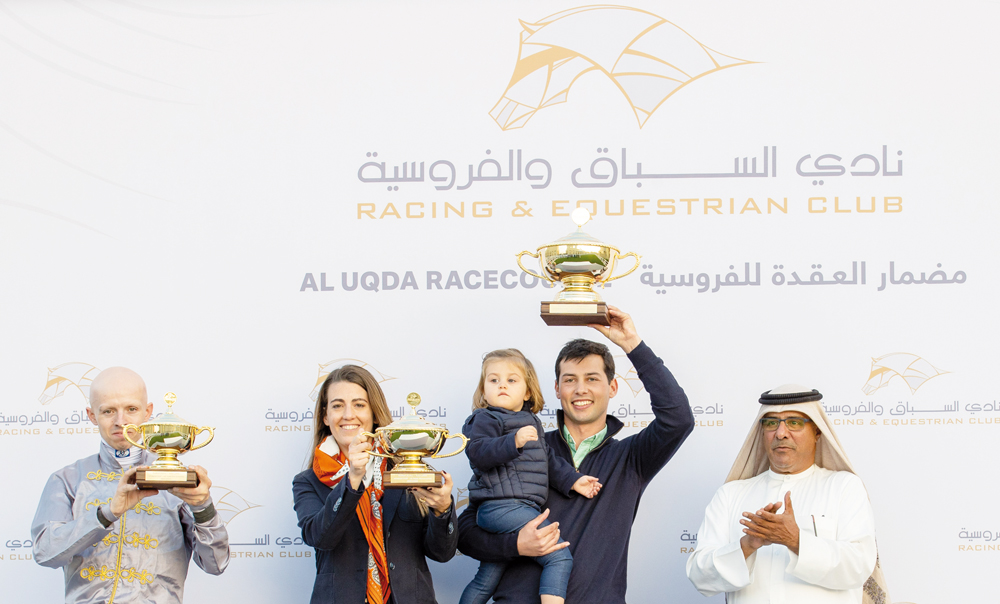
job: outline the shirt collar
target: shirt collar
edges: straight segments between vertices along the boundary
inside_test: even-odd
[[[815,473],[818,466],[814,463],[805,470],[795,474],[783,474],[775,472],[769,468],[767,471],[769,480],[773,480],[785,482],[794,481],[806,478]]]
[[[588,447],[591,449],[602,442],[608,431],[607,424],[603,429],[597,433],[583,440],[579,448]],[[571,451],[575,453],[578,448],[570,432],[564,423],[562,430],[568,444],[569,444]]]
[[[607,425],[599,432],[591,436],[586,438],[577,447],[567,428],[564,424],[562,427],[562,433],[570,451],[574,467],[579,469],[587,455],[601,445],[607,435],[608,429]]]
[[[152,454],[137,447],[131,447],[125,452],[129,453],[128,457],[122,458],[115,454],[124,452],[119,452],[108,444],[102,439],[100,444],[99,459],[102,466],[115,471],[127,469],[137,465],[148,465],[148,459]]]

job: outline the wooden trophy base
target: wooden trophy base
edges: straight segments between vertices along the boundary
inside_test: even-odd
[[[445,482],[443,473],[430,470],[417,472],[409,471],[405,472],[401,471],[390,471],[383,474],[383,488],[402,488],[425,487],[439,487],[443,486]]]
[[[607,304],[602,301],[595,302],[585,301],[568,301],[564,302],[541,302],[541,317],[548,326],[584,326],[592,324],[609,325],[607,317]]]
[[[141,489],[165,490],[176,487],[192,488],[198,486],[199,480],[195,471],[186,468],[174,469],[160,469],[144,468],[137,470],[135,477],[135,484]]]

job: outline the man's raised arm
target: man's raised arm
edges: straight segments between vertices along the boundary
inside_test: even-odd
[[[694,428],[694,418],[686,395],[662,361],[639,336],[630,316],[616,307],[608,306],[608,313],[611,325],[606,327],[593,326],[626,352],[651,400],[651,409],[656,419],[633,437],[632,446],[638,462],[638,467],[642,480],[648,482],[670,459]]]

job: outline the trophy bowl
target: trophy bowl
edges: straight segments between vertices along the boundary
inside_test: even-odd
[[[582,233],[578,241],[566,241],[568,238],[539,247],[532,256],[538,258],[546,279],[551,282],[561,282],[565,288],[556,296],[556,301],[601,301],[600,295],[591,288],[596,283],[604,283],[625,276],[627,273],[611,278],[616,260],[622,258],[620,250],[602,243]]]
[[[362,434],[373,439],[388,454],[381,454],[374,451],[368,451],[372,455],[396,459],[397,463],[391,471],[385,473],[383,477],[383,486],[387,488],[397,488],[431,486],[440,486],[444,484],[443,473],[437,472],[420,459],[425,458],[444,458],[456,455],[464,450],[468,442],[464,434],[450,434],[447,428],[431,424],[416,414],[416,407],[420,404],[421,398],[417,393],[410,393],[407,397],[407,402],[411,407],[411,414],[386,426],[375,429],[374,433],[363,432]],[[440,452],[449,438],[460,438],[463,442],[459,449],[443,456]]]
[[[634,251],[623,255],[618,248],[604,243],[583,231],[582,227],[591,217],[585,208],[577,208],[572,214],[577,230],[558,240],[538,247],[535,252],[523,251],[517,255],[517,262],[522,271],[550,283],[561,283],[563,287],[552,303],[543,302],[542,317],[549,325],[583,325],[593,323],[608,324],[603,317],[606,311],[600,295],[592,289],[597,282],[603,287],[605,283],[627,276],[638,268],[640,258]],[[626,272],[613,276],[616,262],[632,256],[635,264]],[[541,275],[526,268],[520,259],[526,255],[538,259],[541,269]]]
[[[204,447],[214,439],[214,427],[198,427],[184,420],[172,412],[172,406],[176,400],[175,393],[167,393],[164,398],[168,407],[166,412],[140,425],[129,424],[123,427],[124,438],[134,446],[157,453],[158,458],[145,470],[139,470],[136,481],[140,488],[169,488],[175,486],[197,486],[197,475],[178,461],[178,455]],[[195,446],[195,436],[206,430],[209,434],[209,438]],[[130,438],[130,432],[139,434],[138,442]]]

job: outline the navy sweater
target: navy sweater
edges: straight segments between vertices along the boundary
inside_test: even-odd
[[[566,603],[624,604],[627,581],[627,561],[631,528],[640,499],[648,483],[670,459],[693,429],[694,419],[686,395],[663,363],[643,342],[628,355],[650,397],[655,419],[639,433],[621,440],[613,438],[624,427],[618,418],[607,416],[608,432],[603,442],[585,457],[579,469],[581,473],[597,477],[605,486],[595,499],[568,497],[550,488],[548,502],[550,521],[559,521],[562,538],[569,542],[574,564],[568,587]],[[493,535],[476,526],[476,506],[472,503],[459,518],[459,550],[480,561],[509,563],[494,596],[495,603],[537,603],[541,567],[531,559],[517,556],[517,533]],[[545,439],[555,453],[570,461],[572,457],[562,432],[563,417],[561,410],[558,415],[559,429],[545,433]]]

